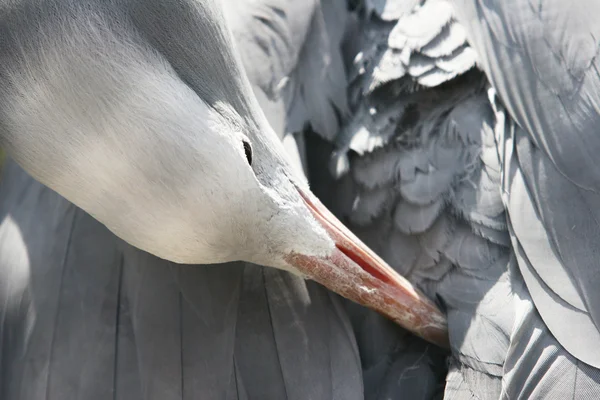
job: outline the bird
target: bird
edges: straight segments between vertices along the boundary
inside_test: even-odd
[[[356,349],[346,318],[335,297],[297,277],[312,277],[339,293],[379,309],[406,326],[414,325],[402,318],[423,318],[416,331],[432,341],[444,344],[445,320],[430,301],[413,289],[338,223],[310,192],[298,170],[291,165],[270,125],[253,96],[264,88],[249,83],[228,32],[225,18],[217,1],[142,2],[132,1],[109,2],[56,0],[7,2],[2,4],[2,111],[3,127],[0,144],[16,162],[6,165],[2,187],[0,238],[3,309],[1,372],[1,398],[223,398],[363,398]],[[275,267],[268,272],[250,263]],[[332,275],[334,265],[347,269]],[[398,300],[413,302],[401,309]],[[178,264],[220,264],[199,267]]]
[[[312,189],[347,226],[380,256],[441,305],[447,315],[451,352],[444,399],[597,398],[600,394],[597,301],[594,288],[600,283],[595,259],[600,244],[597,212],[598,170],[596,161],[596,127],[600,121],[599,29],[597,3],[590,1],[573,5],[553,0],[542,2],[459,0],[364,0],[357,5],[358,23],[349,41],[349,118],[331,143],[332,155],[313,162],[322,168],[328,165],[332,175],[321,174]],[[385,341],[391,348],[402,330],[373,322],[380,318],[352,305],[348,306],[358,344]],[[393,379],[394,354],[384,349],[369,359],[374,378],[370,384],[365,378],[365,392],[383,391],[380,398],[398,398],[402,393],[385,384]],[[324,146],[322,139],[312,135],[313,146]]]
[[[393,266],[407,273],[414,283],[446,305],[453,354],[446,387],[446,398],[480,398],[595,397],[598,387],[593,296],[595,236],[595,183],[592,133],[597,114],[596,22],[592,19],[594,3],[571,6],[552,1],[539,6],[511,1],[368,1],[361,22],[367,37],[349,42],[358,52],[351,90],[357,96],[351,101],[353,118],[334,141],[337,148],[331,166],[340,186],[340,197],[325,192],[321,198],[338,201],[338,215],[346,215],[355,232]],[[373,325],[374,314],[354,308],[352,317],[359,344],[376,341],[387,333],[398,334],[398,329],[385,324]],[[398,388],[383,384],[373,390],[394,391]],[[403,354],[384,354],[383,369],[391,358]],[[393,374],[384,374],[384,378],[393,381]]]

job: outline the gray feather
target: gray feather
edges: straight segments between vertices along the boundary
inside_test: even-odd
[[[435,63],[437,67],[449,73],[454,73],[456,75],[464,73],[474,66],[476,61],[476,54],[472,47],[465,44],[457,49],[452,53],[448,55],[436,58]]]
[[[463,1],[457,3],[457,10],[462,22],[467,29],[470,42],[480,56],[480,63],[512,117],[530,136],[536,146],[543,150],[560,172],[575,184],[594,192],[600,187],[596,158],[600,143],[596,134],[600,99],[600,60],[597,56],[600,33],[600,25],[594,16],[600,11],[600,4],[596,2],[579,2],[572,6],[563,2],[553,1],[543,6],[524,6],[516,0],[506,2],[494,1],[483,4]]]
[[[505,201],[510,215],[512,240],[519,262],[521,272],[537,308],[551,332],[572,355],[594,366],[600,365],[596,348],[592,343],[598,337],[597,306],[593,293],[597,276],[595,267],[597,232],[594,203],[597,196],[592,192],[582,189],[558,171],[551,159],[540,149],[535,146],[530,135],[509,120],[499,131],[499,139],[505,143],[501,155],[506,167],[503,178],[503,191],[507,193]],[[564,206],[569,207],[569,211],[564,211]]]
[[[0,273],[3,277],[2,294],[3,300],[0,312],[4,317],[0,330],[2,347],[0,358],[1,376],[0,387],[2,399],[50,399],[66,397],[76,399],[104,399],[113,395],[115,322],[118,317],[118,296],[121,263],[114,236],[100,224],[62,199],[55,193],[36,182],[13,163],[6,163],[0,188],[1,219],[0,232],[1,246]],[[95,361],[87,363],[79,362],[91,358]]]
[[[511,339],[511,347],[506,360],[503,395],[510,398],[549,398],[554,399],[574,397],[579,398],[597,398],[600,394],[600,374],[599,370],[576,359],[561,346],[545,325],[529,296],[525,288],[514,285],[520,298],[518,309],[519,318]]]
[[[362,192],[355,197],[350,220],[357,225],[365,225],[370,223],[375,219],[379,217],[391,206],[394,199],[394,191],[388,188],[382,188],[374,190]]]
[[[420,49],[421,53],[426,56],[432,58],[437,58],[450,55],[455,52],[458,48],[466,43],[466,31],[463,26],[457,23],[451,23],[444,26],[440,34]]]
[[[411,56],[408,66],[407,71],[410,76],[415,77],[419,77],[429,72],[436,67],[436,61],[426,56],[417,53]],[[395,78],[397,79],[403,76],[405,72],[403,69],[401,74]]]
[[[407,201],[402,201],[397,204],[394,213],[394,222],[396,227],[402,232],[407,234],[414,233],[421,233],[429,229],[443,210],[445,205],[443,198],[440,197],[431,204],[423,206],[418,206]]]

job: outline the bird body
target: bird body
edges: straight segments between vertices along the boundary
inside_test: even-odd
[[[598,115],[598,86],[594,55],[598,47],[597,23],[589,20],[589,12],[581,5],[571,7],[560,2],[547,2],[539,6],[521,2],[439,1],[364,1],[361,33],[353,40],[359,43],[351,74],[350,94],[353,116],[336,139],[337,150],[330,167],[339,178],[337,199],[328,203],[359,237],[425,292],[443,302],[448,316],[452,357],[445,398],[541,398],[597,397],[599,393],[593,295],[586,295],[588,285],[594,285],[597,267],[590,262],[597,246],[593,201],[595,168],[588,164],[594,144],[589,144]],[[389,330],[361,329],[372,342],[389,334]],[[354,310],[353,321],[360,320],[361,310]],[[372,361],[374,366],[388,355]]]

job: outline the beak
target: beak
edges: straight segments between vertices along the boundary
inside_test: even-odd
[[[314,195],[304,193],[298,189],[302,198],[316,219],[324,228],[337,245],[332,255],[325,257],[308,256],[296,253],[289,254],[285,260],[313,280],[342,296],[381,313],[401,326],[428,341],[445,348],[449,348],[449,343],[446,319],[434,303],[396,272],[346,228]]]

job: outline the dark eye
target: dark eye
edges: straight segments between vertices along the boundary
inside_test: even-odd
[[[246,157],[249,165],[251,166],[252,164],[252,148],[249,142],[245,140],[243,140],[243,145]]]

